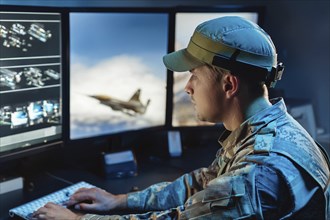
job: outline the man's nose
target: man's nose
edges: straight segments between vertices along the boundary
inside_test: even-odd
[[[192,90],[190,86],[189,87],[189,83],[188,82],[184,89],[187,94],[190,95],[192,94]]]

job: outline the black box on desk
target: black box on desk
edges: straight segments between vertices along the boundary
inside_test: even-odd
[[[135,157],[132,151],[128,150],[126,151],[117,152],[111,153],[102,153],[103,158],[104,174],[106,178],[117,178],[135,176],[137,175],[137,165]]]

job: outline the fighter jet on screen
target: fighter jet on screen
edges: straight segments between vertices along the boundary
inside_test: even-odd
[[[128,101],[124,101],[110,97],[106,95],[88,95],[91,97],[96,99],[100,101],[100,103],[110,107],[114,110],[116,111],[120,111],[131,116],[134,116],[139,114],[142,115],[145,113],[147,108],[150,103],[150,98],[144,106],[140,100],[140,95],[141,89],[138,89]]]

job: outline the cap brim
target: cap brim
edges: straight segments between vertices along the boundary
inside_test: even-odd
[[[200,66],[204,65],[205,64],[188,53],[186,49],[181,49],[183,50],[176,51],[168,54],[163,57],[163,61],[166,67],[171,70],[177,72],[183,72],[188,71]]]

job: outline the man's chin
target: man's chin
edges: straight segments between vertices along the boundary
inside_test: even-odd
[[[196,115],[196,116],[199,121],[204,122],[209,122],[207,119],[199,114]]]
[[[197,114],[196,116],[199,121],[204,123],[207,124],[213,124],[218,123],[214,121],[202,116],[203,115]]]

